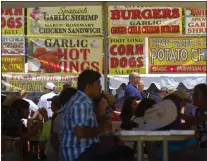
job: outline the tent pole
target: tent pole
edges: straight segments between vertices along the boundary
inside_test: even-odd
[[[104,88],[105,92],[109,92],[109,88],[108,79],[107,74],[108,76],[108,36],[107,38],[108,32],[108,11],[107,2],[105,1],[103,1],[103,26],[104,30],[103,34],[104,40],[103,39],[104,43],[104,63],[103,61],[104,65]]]

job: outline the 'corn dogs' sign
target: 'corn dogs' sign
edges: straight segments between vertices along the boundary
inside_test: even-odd
[[[102,38],[48,38],[43,38],[39,39],[35,38],[29,38],[29,45],[28,54],[29,58],[28,65],[28,72],[55,73],[64,73],[77,74],[81,72],[86,69],[90,69],[94,70],[98,72],[102,72],[102,59],[103,47]]]

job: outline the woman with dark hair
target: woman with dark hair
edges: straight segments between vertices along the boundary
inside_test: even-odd
[[[136,117],[143,117],[146,110],[147,110],[153,106],[155,103],[156,105],[156,101],[152,99],[148,98],[144,98],[138,105],[136,111]]]
[[[198,107],[199,111],[199,117],[198,115],[196,119],[197,133],[197,140],[201,148],[207,148],[207,84],[197,84],[199,85],[195,86],[193,93],[193,104]]]
[[[138,127],[136,126],[138,125],[132,122],[131,121],[132,116],[135,115],[137,107],[137,98],[135,97],[129,97],[125,99],[123,106],[122,111],[120,116],[122,121],[121,128],[126,130],[130,130],[134,127]]]
[[[28,126],[27,127],[23,124],[22,119],[27,119],[29,115],[29,103],[26,101],[22,99],[16,99],[11,105],[7,114],[7,117],[4,117],[2,131],[2,142],[5,146],[1,146],[5,149],[5,155],[6,155],[12,158],[9,158],[5,157],[5,160],[19,160],[21,156],[18,154],[23,154],[24,159],[26,156],[26,148],[27,142],[31,137],[35,136],[38,131],[41,127],[42,126],[42,122],[35,122],[32,127]],[[17,146],[12,146],[11,148],[11,143],[8,142],[11,141],[11,142],[15,141]],[[20,153],[19,152],[20,149]]]

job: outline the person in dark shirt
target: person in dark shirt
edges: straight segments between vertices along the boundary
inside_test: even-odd
[[[125,98],[132,96],[137,98],[138,102],[139,101],[143,98],[142,97],[137,87],[139,83],[141,78],[139,74],[134,72],[130,74],[129,77],[129,82],[127,86],[126,85],[125,94]]]
[[[137,102],[137,97],[129,97],[127,98],[126,98],[124,102],[122,111],[120,116],[122,121],[121,128],[127,130],[132,130],[132,128],[137,127],[137,124],[133,123],[131,123],[131,119],[134,114],[135,116],[137,105],[136,100]]]

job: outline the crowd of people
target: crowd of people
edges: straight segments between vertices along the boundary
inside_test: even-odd
[[[100,80],[101,75],[93,70],[84,70],[78,77],[77,88],[74,88],[69,85],[65,85],[60,93],[56,93],[56,86],[50,82],[46,83],[45,88],[46,94],[41,96],[37,105],[27,98],[27,92],[23,90],[19,91],[19,96],[8,98],[2,95],[2,147],[5,161],[18,160],[23,160],[28,161],[29,154],[27,148],[27,144],[32,138],[37,137],[40,145],[41,156],[41,160],[52,161],[134,161],[136,145],[132,144],[128,144],[112,134],[114,130],[177,130],[192,129],[196,131],[196,136],[188,137],[185,141],[171,142],[168,145],[170,160],[192,160],[196,159],[202,161],[207,159],[206,153],[207,145],[207,84],[197,84],[193,90],[192,100],[183,89],[170,90],[165,87],[160,88],[160,96],[153,96],[149,93],[144,91],[144,82],[138,73],[131,73],[129,76],[129,82],[125,89],[125,95],[123,104],[120,112],[116,111],[115,99],[113,95],[102,91]],[[149,160],[161,160],[162,144],[158,143],[146,143],[144,148]],[[16,143],[15,146],[21,151],[17,151],[6,148],[9,140]],[[113,127],[113,122],[121,122],[120,127]],[[148,118],[147,122],[145,118]]]

